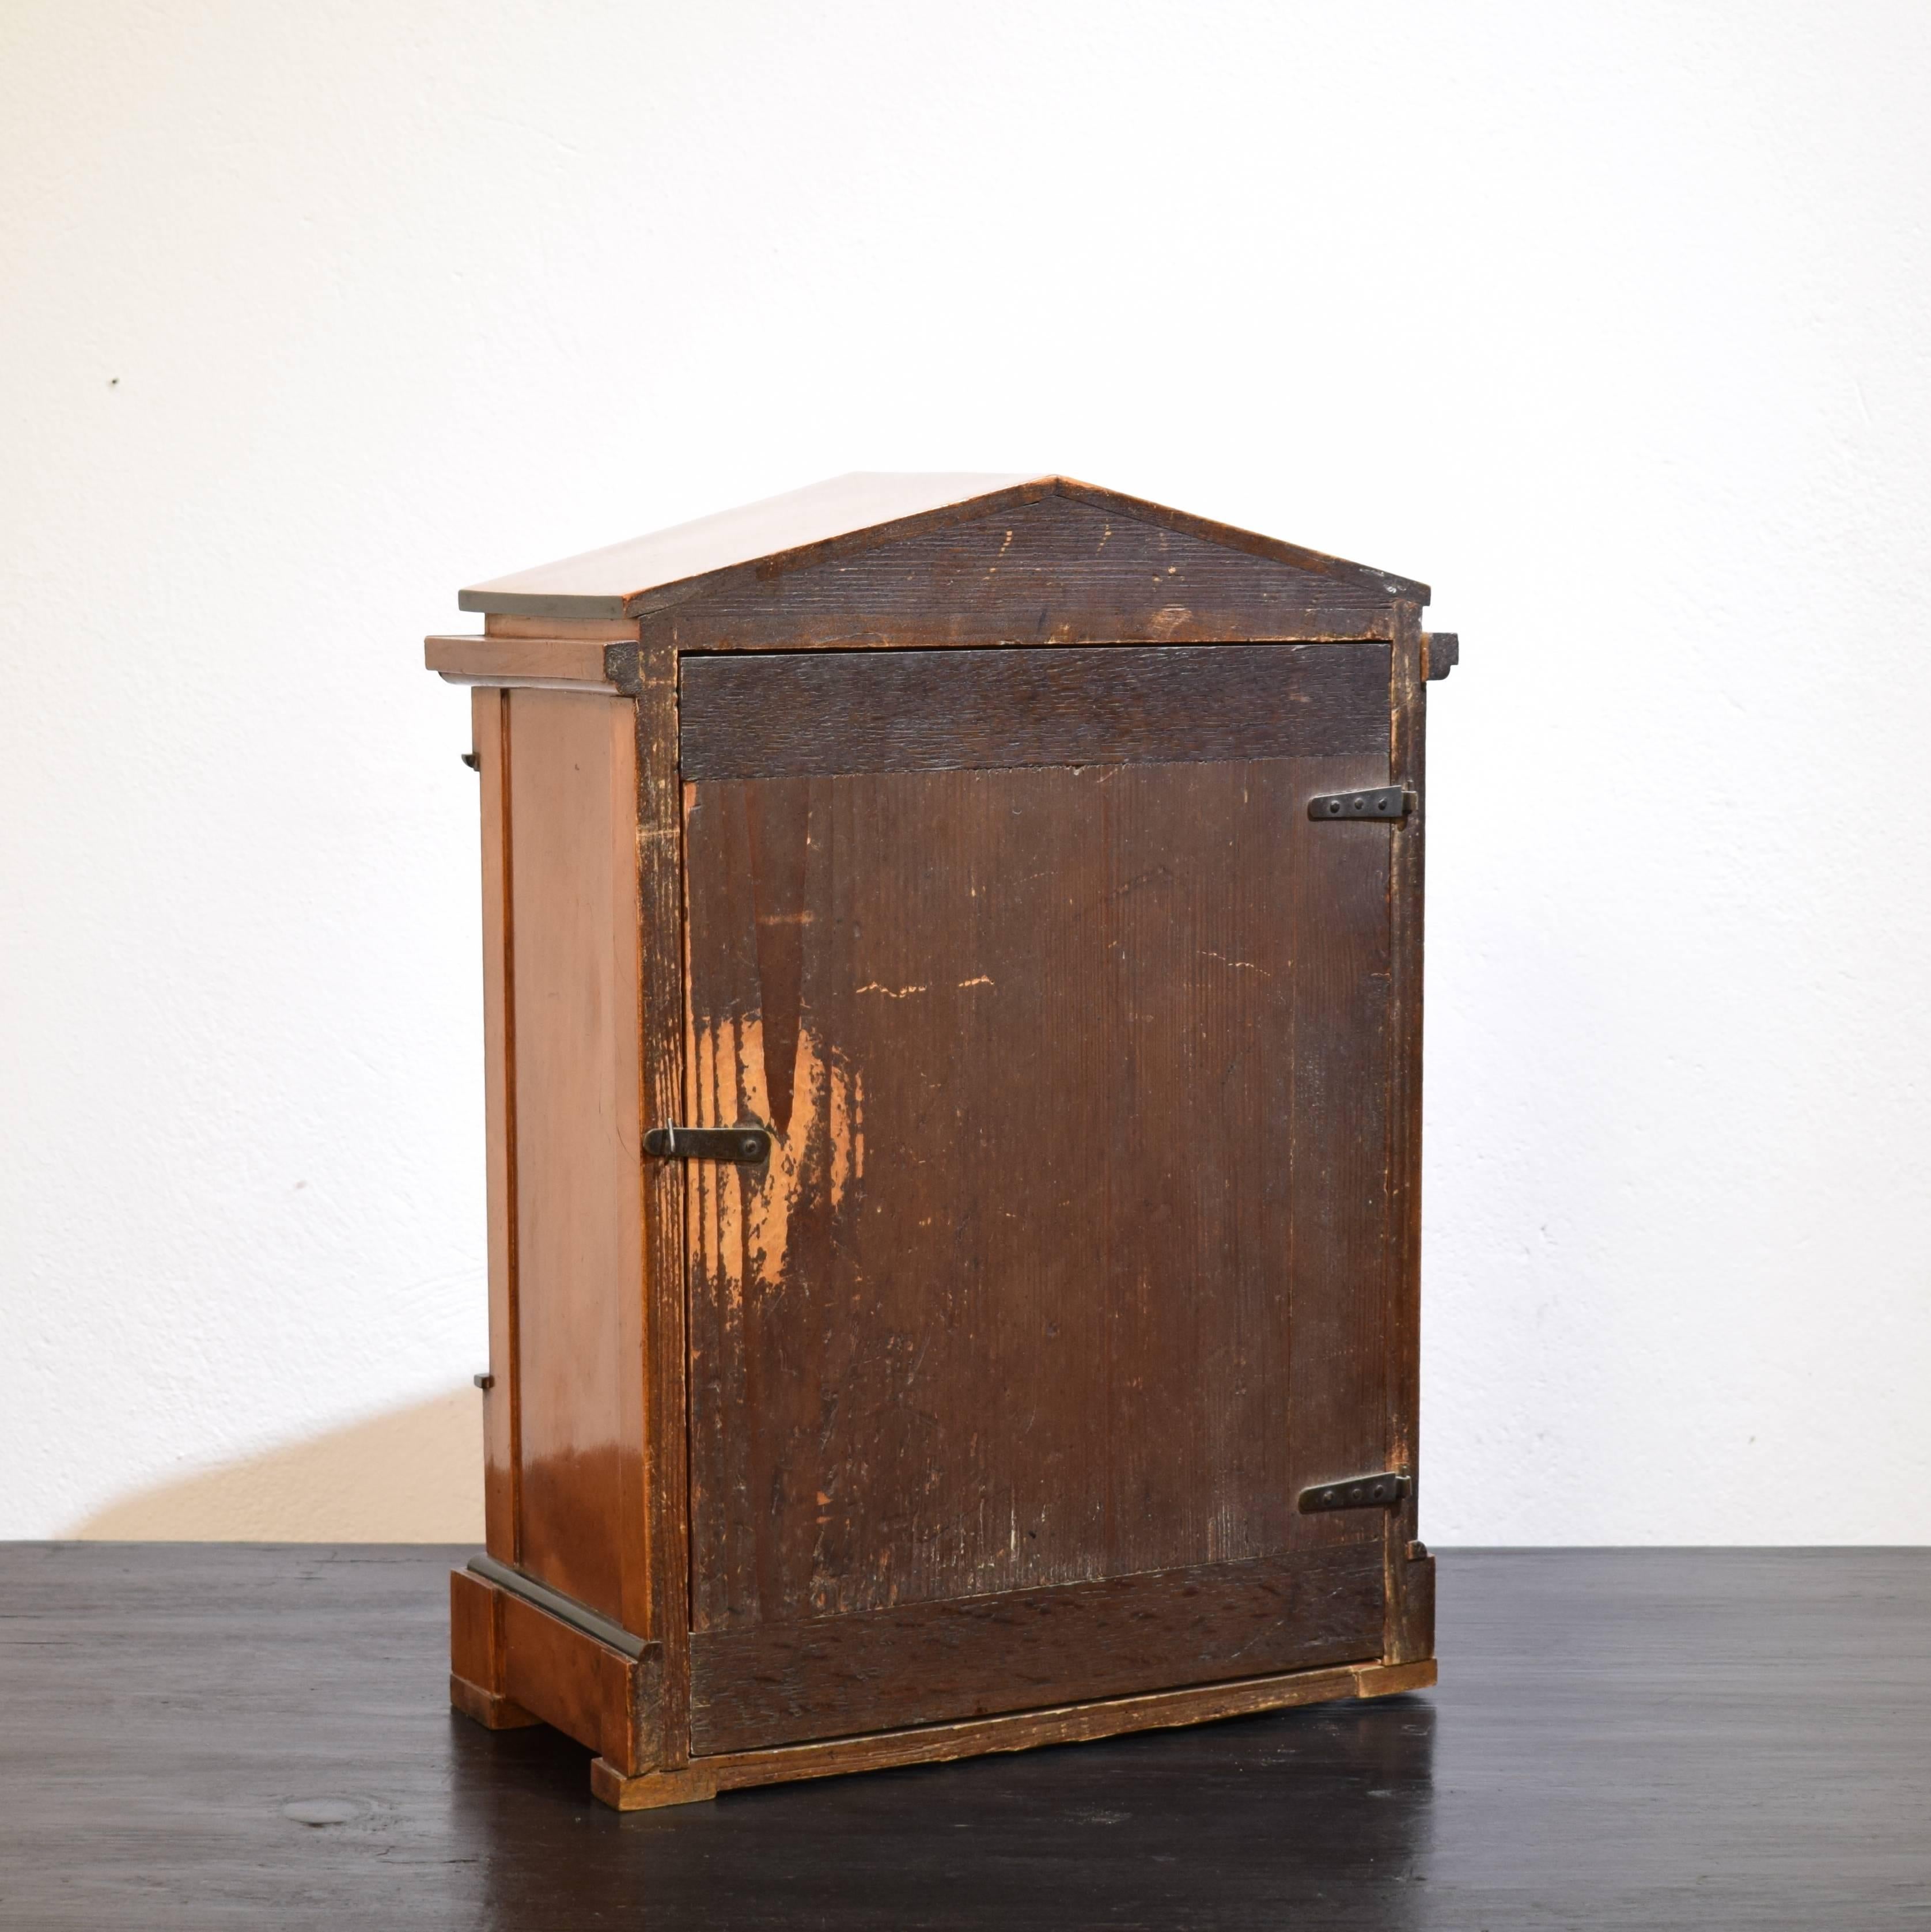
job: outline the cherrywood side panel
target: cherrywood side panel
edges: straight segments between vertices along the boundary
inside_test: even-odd
[[[1109,1697],[1126,1692],[1377,1658],[1381,1648],[1384,1582],[1379,1546],[1359,1545],[1231,1564],[1216,1564],[791,1624],[698,1634],[692,1648],[692,1750],[698,1756]]]
[[[503,1635],[504,1690],[513,1702],[593,1750],[626,1774],[634,1774],[656,1761],[649,1738],[639,1725],[638,1664],[508,1592],[496,1591]]]
[[[472,731],[480,795],[487,1238],[490,1387],[483,1392],[485,1539],[490,1555],[509,1563],[519,1560],[520,1467],[515,1250],[514,1079],[510,1014],[513,969],[509,944],[510,872],[514,854],[508,813],[508,714],[503,692],[481,688],[472,694]]]
[[[683,668],[680,710],[680,766],[686,780],[898,771],[1165,761],[1211,762],[1348,751],[1386,752],[1388,740],[1388,646],[1365,644],[1133,646],[728,655],[692,658]]]
[[[579,638],[507,639],[494,636],[436,635],[425,639],[426,668],[449,679],[470,681],[486,686],[557,683],[600,687],[608,686],[604,643]]]
[[[1053,493],[970,520],[949,521],[853,555],[781,572],[740,571],[659,614],[677,646],[686,650],[761,650],[900,646],[1101,642],[1212,642],[1256,639],[1387,637],[1392,621],[1392,597],[1361,580],[1329,578],[1133,515]]]
[[[450,1574],[451,1643],[450,1696],[453,1706],[490,1730],[527,1728],[542,1720],[506,1694],[506,1660],[499,1592],[467,1571],[456,1570]]]
[[[452,1570],[450,1574],[451,1632],[450,1657],[452,1671],[487,1691],[500,1693],[503,1687],[502,1650],[496,1615],[497,1592],[485,1582],[464,1570]]]
[[[1296,1084],[1295,1030],[1302,951],[1376,983],[1350,992],[1377,1018],[1386,988],[1386,828],[1360,889],[1311,889],[1293,917],[1297,872],[1325,879],[1306,799],[1356,758],[705,782],[686,787],[692,1124],[764,1121],[778,1138],[768,1168],[690,1167],[693,1627],[714,1632],[1359,1541],[1381,1550],[1379,1517],[1297,1516],[1295,1493],[1380,1440],[1380,1388],[1346,1370],[1366,1420],[1317,1385],[1321,1346],[1372,1331],[1383,1296],[1374,1102],[1366,1102],[1375,1167],[1326,1238],[1326,1268],[1290,1272]],[[1319,1078],[1374,1077],[1372,1052],[1359,1066],[1316,1057]],[[1281,1402],[1299,1360],[1308,1400]]]
[[[648,1596],[643,1495],[642,1224],[638,988],[639,973],[635,714],[629,700],[573,693],[518,690],[507,694],[512,861],[511,904],[522,1568],[541,1580],[634,1630],[646,1620]]]

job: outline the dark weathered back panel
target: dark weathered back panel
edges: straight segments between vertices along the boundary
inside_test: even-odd
[[[698,1634],[692,1640],[692,1750],[704,1755],[1128,1694],[1149,1685],[1224,1681],[1371,1658],[1380,1654],[1384,1608],[1383,1563],[1379,1543],[1358,1541],[1338,1547],[854,1614]]]
[[[1103,640],[1178,642],[1390,634],[1395,592],[1327,575],[1055,494],[975,520],[949,523],[855,555],[794,568],[742,574],[672,604],[653,620],[680,650],[745,650]]]
[[[1380,1465],[1387,1144],[1388,828],[1308,822],[1311,794],[1386,782],[1385,748],[1230,763],[905,772],[700,782],[686,786],[692,1122],[766,1121],[778,1136],[768,1171],[693,1166],[690,1182],[693,1626],[721,1632],[1361,1542],[1380,1546],[1379,1516],[1296,1516],[1300,1486]]]
[[[681,770],[689,779],[1148,761],[1217,762],[1347,751],[1386,751],[1389,656],[1383,645],[1332,644],[858,652],[702,656],[684,661],[680,706]]]

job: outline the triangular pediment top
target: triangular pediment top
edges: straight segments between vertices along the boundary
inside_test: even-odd
[[[972,520],[1056,495],[1172,530],[1379,598],[1428,602],[1428,586],[1396,575],[1062,476],[1048,474],[853,472],[802,489],[464,589],[458,597],[461,610],[506,616],[576,619],[625,619],[680,602],[743,571],[770,574],[876,548],[941,524]]]

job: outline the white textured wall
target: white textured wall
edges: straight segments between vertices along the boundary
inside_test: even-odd
[[[1424,1533],[1441,1541],[1923,1540],[1931,1532],[1931,863],[1926,863],[1926,531],[1931,518],[1931,14],[1907,4],[629,4],[314,0],[302,6],[8,0],[0,10],[0,592],[5,1084],[0,1108],[0,1534],[56,1534],[217,1465],[304,1468],[302,1447],[459,1388],[484,1358],[475,810],[464,698],[420,670],[421,634],[452,625],[457,585],[853,467],[1053,467],[1430,579],[1467,660],[1433,704]],[[338,1469],[333,1505],[287,1519],[351,1533],[389,1520]],[[468,1533],[461,1483],[395,1533]]]

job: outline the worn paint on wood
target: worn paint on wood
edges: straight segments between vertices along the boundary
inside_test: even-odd
[[[691,1167],[693,1624],[715,1630],[1263,1556],[1352,1538],[1380,1542],[1379,1518],[1297,1516],[1297,1489],[1350,1466],[1380,1428],[1378,1402],[1360,1411],[1358,1365],[1324,1394],[1324,1350],[1362,1348],[1380,1320],[1386,1118],[1371,1094],[1350,1114],[1352,1083],[1385,1078],[1387,828],[1344,827],[1354,863],[1339,871],[1305,801],[1323,785],[1368,782],[1368,760],[1326,760],[797,778],[687,787],[692,1124],[767,1123],[777,1138],[769,1168]]]
[[[1178,643],[1386,635],[1389,596],[1360,574],[1326,575],[1277,558],[1247,554],[1187,529],[1167,527],[1136,514],[1055,493],[975,519],[923,529],[858,554],[778,574],[740,571],[662,614],[679,648],[687,650],[748,650],[1106,642]]]
[[[1381,1652],[1384,1584],[1379,1544],[1359,1541],[1344,1547],[1159,1571],[839,1616],[698,1634],[692,1646],[693,1750],[706,1755],[1116,1696],[1145,1686],[1197,1683],[1376,1658]]]

